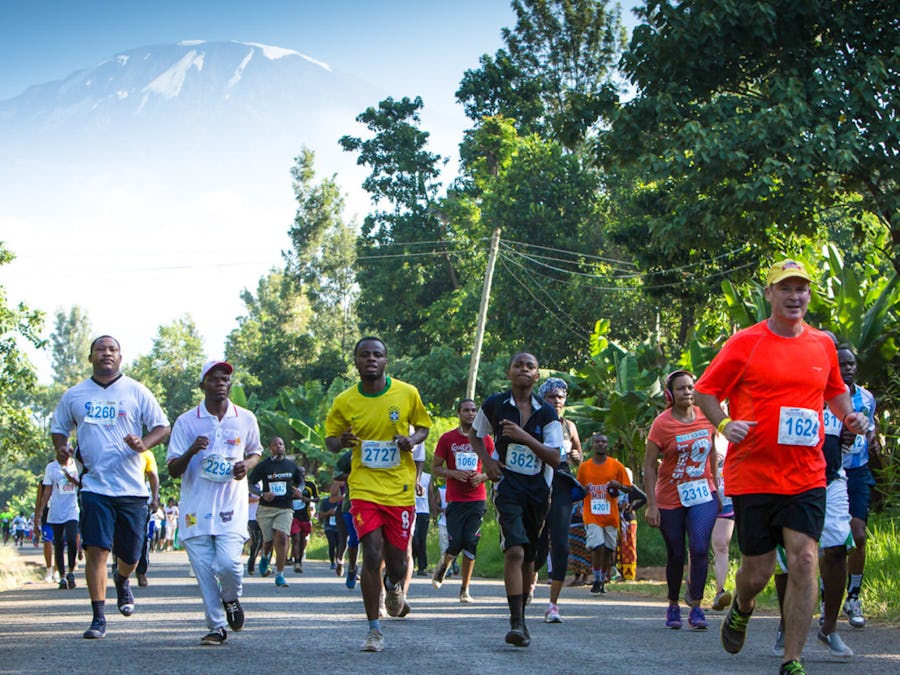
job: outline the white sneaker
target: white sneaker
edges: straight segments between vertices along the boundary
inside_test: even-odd
[[[562,623],[562,620],[560,614],[556,605],[550,604],[548,608],[545,613],[545,623]]]
[[[828,648],[832,657],[841,658],[851,658],[854,654],[853,650],[846,645],[836,631],[827,636],[820,630],[817,635],[818,640]]]
[[[369,631],[367,636],[360,648],[360,651],[369,652],[381,652],[384,648],[384,638],[381,632],[373,629]]]
[[[58,571],[54,570],[52,576],[52,582],[57,584],[60,580],[60,576]]]
[[[851,597],[846,600],[844,604],[843,611],[847,615],[850,626],[854,628],[864,628],[866,621],[862,613],[860,600],[856,597]]]
[[[56,583],[53,578],[52,574],[48,572],[45,576],[44,579],[44,583],[53,584],[51,583]]]

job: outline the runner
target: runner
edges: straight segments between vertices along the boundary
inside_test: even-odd
[[[387,348],[379,338],[363,337],[354,347],[354,361],[361,381],[337,396],[326,419],[326,447],[333,452],[352,447],[352,469],[349,473],[348,484],[352,494],[351,512],[363,550],[362,594],[370,630],[360,650],[378,652],[384,649],[384,641],[378,611],[382,585],[381,568],[385,567],[386,608],[389,616],[402,617],[409,612],[404,586],[409,570],[410,533],[413,522],[417,475],[413,449],[427,437],[431,421],[415,387],[385,375]]]
[[[841,378],[836,351],[830,337],[803,322],[810,299],[810,276],[800,262],[785,260],[773,265],[767,273],[765,296],[772,309],[770,318],[733,335],[696,383],[695,400],[708,419],[730,442],[724,469],[726,486],[733,501],[742,562],[737,574],[734,600],[722,625],[721,640],[726,651],[737,654],[742,648],[757,594],[764,588],[774,570],[776,545],[783,544],[791,573],[785,598],[785,651],[781,672],[804,672],[800,659],[815,601],[816,571],[814,561],[825,518],[825,461],[822,455],[822,413],[825,403],[854,432],[865,433],[868,425],[864,414],[854,412],[847,388]],[[729,399],[729,418],[719,405],[722,399]]]
[[[340,456],[335,465],[334,481],[342,481],[344,488],[343,501],[341,507],[341,518],[343,522],[347,540],[346,546],[347,570],[345,585],[349,590],[353,590],[359,577],[357,564],[358,558],[359,540],[350,510],[351,506],[350,490],[348,480],[352,463],[352,451],[347,451]],[[336,567],[336,576],[341,576],[340,561]]]
[[[140,559],[136,569],[136,576],[139,586],[144,587],[148,586],[148,579],[146,573],[149,567],[149,556],[153,533],[152,523],[153,523],[152,515],[159,506],[159,489],[160,485],[157,462],[153,451],[149,450],[142,453],[146,486],[149,492],[147,524],[145,526],[145,537]]]
[[[435,588],[439,588],[459,554],[463,554],[459,598],[461,603],[469,603],[473,601],[469,588],[481,532],[482,521],[486,510],[486,476],[481,460],[473,449],[469,437],[478,409],[473,399],[463,399],[457,405],[458,427],[440,436],[435,449],[432,466],[435,477],[446,479],[443,497],[438,489],[436,506],[444,520],[447,537],[446,547],[442,547],[443,554],[435,568],[432,581]],[[493,455],[494,443],[489,435],[484,440],[486,454]]]
[[[294,573],[303,573],[303,560],[309,537],[312,531],[312,525],[310,517],[310,504],[313,509],[319,498],[319,491],[315,484],[306,480],[306,468],[299,466],[300,473],[303,478],[302,488],[300,490],[301,496],[292,500],[293,518],[291,529],[291,544]]]
[[[421,488],[422,495],[417,488],[415,503],[415,521],[412,542],[412,555],[416,568],[417,576],[428,576],[427,568],[428,564],[427,557],[427,536],[429,523],[431,519],[431,474],[423,471],[419,476],[418,484]]]
[[[532,390],[540,374],[537,358],[528,352],[517,352],[509,361],[507,373],[511,389],[489,397],[482,405],[469,432],[470,443],[483,464],[485,474],[496,483],[493,496],[504,554],[504,580],[510,614],[510,630],[506,633],[505,642],[518,647],[530,646],[530,636],[524,616],[525,598],[534,578],[534,564],[541,530],[549,508],[550,488],[555,468],[560,463],[563,441],[561,425],[553,407],[535,395]],[[489,434],[495,438],[495,453],[488,453],[485,439]]]
[[[868,432],[857,435],[845,427],[842,432],[843,461],[842,465],[846,473],[851,519],[851,526],[855,547],[848,555],[847,598],[843,608],[852,628],[864,628],[865,621],[860,600],[860,594],[865,565],[867,533],[866,528],[871,498],[871,490],[875,482],[869,467],[870,452],[874,452],[877,438],[875,420],[876,401],[873,395],[865,388],[856,384],[857,363],[855,355],[848,346],[841,346],[838,350],[838,360],[843,380],[850,390],[854,410],[864,415],[868,421]]]
[[[176,502],[174,498],[170,497],[164,510],[166,523],[164,550],[171,551],[175,551],[175,540],[179,519],[179,511]]]
[[[66,464],[73,452],[68,442],[73,429],[77,432],[78,444],[77,458],[85,469],[82,476],[80,528],[86,559],[86,578],[94,618],[84,637],[88,639],[104,638],[106,631],[105,603],[107,582],[106,564],[111,548],[118,560],[112,579],[116,588],[118,609],[126,618],[134,612],[134,598],[128,581],[139,560],[145,532],[148,493],[144,480],[142,453],[165,440],[170,430],[165,414],[148,389],[120,372],[122,354],[118,341],[110,336],[101,336],[91,343],[89,358],[93,372],[91,377],[66,391],[57,406],[51,422],[51,436],[60,465]],[[145,436],[140,435],[145,428],[149,430]]]
[[[588,462],[583,462],[578,472],[577,479],[585,488],[586,494],[583,500],[583,516],[586,532],[586,543],[591,555],[591,563],[594,581],[590,590],[592,595],[606,594],[605,584],[609,581],[617,543],[620,519],[618,501],[620,491],[629,490],[631,484],[624,466],[616,459],[608,456],[608,439],[605,434],[595,433],[591,439],[592,459]]]
[[[321,499],[317,510],[317,514],[322,524],[324,533],[328,543],[328,552],[331,570],[337,570],[337,566],[342,557],[343,553],[340,547],[338,521],[343,498],[341,494],[341,483],[334,480],[329,487],[329,495]],[[342,572],[335,572],[340,576]]]
[[[248,488],[248,531],[250,539],[247,566],[247,574],[253,576],[257,557],[261,550],[263,542],[262,537],[262,533],[256,518],[260,499],[259,494],[256,494],[253,489]],[[258,491],[261,491],[261,485],[257,484],[254,488]]]
[[[244,623],[244,613],[239,600],[242,593],[242,571],[241,552],[248,537],[247,526],[248,492],[246,475],[257,463],[262,452],[258,425],[253,413],[232,403],[229,399],[233,367],[225,361],[209,361],[202,367],[199,383],[205,399],[197,407],[182,414],[175,422],[166,457],[169,474],[172,478],[182,477],[179,511],[180,540],[186,549],[203,599],[208,633],[200,639],[201,645],[221,645],[227,639],[226,622],[235,631],[240,631]]]
[[[35,513],[42,513],[49,502],[49,510],[45,524],[51,528],[56,567],[59,572],[59,589],[73,589],[77,586],[75,576],[77,549],[78,523],[80,512],[77,492],[80,484],[74,459],[69,457],[61,464],[57,459],[49,463],[45,468],[40,499]],[[63,556],[64,547],[67,553],[67,560]]]
[[[665,542],[667,554],[666,574],[669,604],[666,614],[666,627],[680,629],[682,622],[679,600],[685,564],[685,535],[687,535],[690,553],[690,571],[685,596],[690,608],[688,624],[696,630],[707,630],[708,623],[700,605],[708,573],[710,537],[720,508],[716,487],[717,466],[712,453],[716,431],[693,403],[694,377],[689,371],[677,370],[665,377],[664,391],[668,407],[652,422],[646,445],[644,464],[644,483],[648,502],[645,517],[650,527],[659,528]]]
[[[26,533],[27,523],[24,511],[20,511],[18,515],[13,518],[12,527],[14,534],[14,546],[23,547]]]
[[[289,586],[283,576],[288,550],[288,544],[293,521],[293,500],[302,498],[303,474],[294,462],[286,458],[284,441],[279,437],[273,437],[269,444],[270,456],[258,463],[253,469],[249,478],[250,485],[254,486],[258,483],[262,483],[259,505],[257,511],[257,520],[263,535],[263,554],[259,562],[260,575],[264,577],[271,574],[270,565],[273,548],[276,556],[275,564],[276,570],[275,584],[279,587]]]
[[[563,417],[567,399],[568,384],[560,378],[551,377],[543,382],[537,395],[554,407],[560,420],[563,437],[563,445],[560,461],[553,478],[550,507],[541,533],[540,544],[536,557],[535,583],[537,579],[537,573],[549,556],[548,573],[550,581],[550,595],[548,608],[545,612],[545,623],[561,623],[558,601],[567,573],[569,552],[569,539],[573,502],[584,498],[584,492],[574,479],[573,469],[576,474],[582,460],[582,449],[576,425]],[[573,499],[573,488],[576,492]]]

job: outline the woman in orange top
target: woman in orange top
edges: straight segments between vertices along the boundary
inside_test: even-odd
[[[660,528],[667,550],[666,574],[669,604],[666,616],[666,626],[677,630],[682,625],[679,598],[685,563],[685,534],[688,540],[690,553],[690,572],[685,601],[691,606],[688,622],[695,630],[705,630],[709,626],[700,605],[708,571],[708,557],[711,534],[720,506],[716,488],[716,467],[714,449],[715,429],[693,402],[694,377],[691,373],[681,370],[672,373],[666,378],[664,391],[668,406],[652,423],[646,445],[644,467],[644,482],[648,502],[645,517],[650,526]],[[693,597],[692,589],[696,590],[697,597]]]

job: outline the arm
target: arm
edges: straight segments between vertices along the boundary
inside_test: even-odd
[[[35,507],[34,522],[34,527],[36,530],[40,530],[41,516],[50,498],[52,491],[52,485],[41,485],[38,494]]]
[[[523,429],[517,424],[510,420],[505,419],[500,422],[502,427],[502,431],[501,435],[506,437],[531,449],[537,457],[547,464],[554,468],[558,467],[560,460],[560,453],[558,448],[553,448],[544,444]]]
[[[198,436],[187,450],[181,455],[167,461],[167,466],[169,474],[172,478],[177,478],[182,476],[186,470],[194,456],[199,452],[207,447],[209,443],[208,437],[204,436]]]
[[[159,504],[159,494],[160,482],[158,473],[155,471],[151,471],[147,476],[150,484],[151,502],[149,507],[151,512],[155,511]]]
[[[488,455],[484,441],[477,434],[477,432],[473,425],[468,434],[471,446],[481,460],[485,473],[490,480],[495,481],[499,480],[502,476],[502,464]]]
[[[648,524],[652,527],[659,527],[660,521],[658,508],[656,502],[655,488],[658,478],[658,460],[660,452],[660,448],[653,442],[648,440],[646,444],[644,463],[644,488],[646,495],[647,505],[647,509],[645,513],[645,518]]]
[[[843,425],[848,429],[855,434],[866,434],[869,430],[869,422],[865,414],[861,412],[854,412],[850,393],[846,391],[826,401],[826,403],[832,412],[837,418],[842,420]]]
[[[694,390],[694,402],[702,411],[709,422],[724,435],[729,442],[737,444],[744,440],[752,427],[756,425],[756,421],[744,420],[730,420],[725,414],[717,397],[711,394],[700,393]],[[729,419],[723,429],[719,429],[722,421]]]
[[[583,459],[583,452],[577,427],[574,423],[568,420],[564,420],[564,423],[568,425],[572,447],[569,457],[575,464],[576,469],[580,466]]]
[[[171,430],[171,426],[165,425],[163,426],[158,426],[152,429],[142,438],[133,434],[130,434],[124,437],[124,442],[133,450],[140,453],[152,448],[161,443],[168,437]]]
[[[241,480],[259,463],[261,455],[257,454],[251,454],[244,459],[235,463],[233,469],[233,476],[235,480]]]

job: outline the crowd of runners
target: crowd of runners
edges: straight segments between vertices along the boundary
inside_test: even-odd
[[[384,617],[402,618],[414,610],[406,598],[412,574],[429,575],[435,589],[457,574],[460,603],[478,602],[469,589],[489,498],[498,522],[509,617],[502,640],[522,649],[532,642],[525,616],[542,566],[546,565],[551,597],[542,619],[551,624],[564,621],[561,597],[566,578],[602,596],[610,579],[627,572],[637,510],[646,504],[645,520],[660,531],[666,550],[667,605],[659,620],[672,629],[683,628],[682,597],[690,630],[708,629],[703,603],[712,548],[716,589],[711,608],[725,613],[720,639],[726,652],[740,652],[757,596],[775,573],[783,617],[772,650],[782,658],[781,673],[805,672],[800,658],[819,592],[819,640],[834,658],[854,656],[836,630],[841,609],[854,629],[865,626],[861,597],[871,476],[867,460],[874,438],[875,398],[856,382],[856,356],[835,337],[804,323],[812,279],[802,264],[787,259],[769,268],[765,292],[772,311],[768,319],[733,335],[700,378],[678,369],[662,380],[667,408],[654,420],[647,437],[642,490],[634,485],[630,470],[608,454],[608,437],[595,428],[583,446],[577,427],[565,417],[568,383],[555,376],[540,382],[539,359],[527,350],[513,354],[506,369],[510,387],[479,402],[466,398],[457,404],[458,425],[437,440],[429,474],[423,467],[431,419],[416,387],[387,375],[388,348],[378,337],[362,337],[352,350],[359,381],[337,396],[325,420],[326,448],[338,456],[330,485],[320,493],[277,436],[264,452],[255,415],[230,400],[233,367],[225,361],[208,361],[198,375],[204,400],[171,423],[149,389],[120,372],[121,348],[115,337],[101,336],[90,345],[91,377],[65,392],[52,417],[51,434],[56,456],[46,467],[32,522],[52,545],[60,589],[75,588],[77,559],[83,549],[92,617],[84,639],[106,636],[107,565],[111,551],[117,611],[127,617],[136,610],[131,578],[146,586],[148,550],[178,544],[186,550],[202,599],[207,630],[200,643],[218,646],[244,625],[243,574],[273,576],[276,587],[287,587],[286,566],[302,575],[305,548],[315,517],[323,523],[331,567],[348,589],[360,585],[367,626],[361,651],[378,652],[385,648]],[[167,440],[166,471],[181,482],[180,501],[159,504],[159,471],[150,449]],[[430,520],[437,515],[442,554],[429,572],[424,542]],[[734,531],[742,554],[733,589],[728,587],[728,547]],[[30,524],[22,513],[12,524],[17,544]]]

